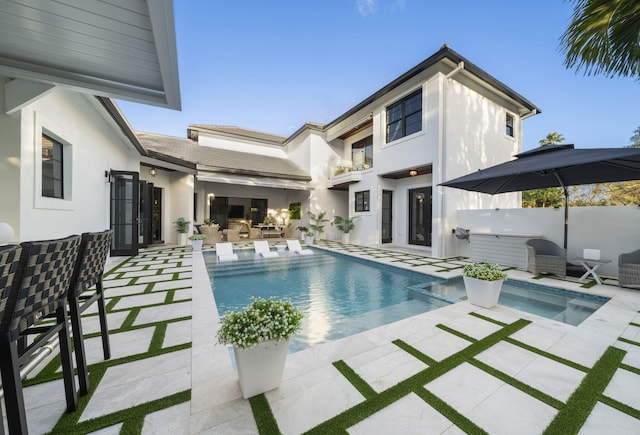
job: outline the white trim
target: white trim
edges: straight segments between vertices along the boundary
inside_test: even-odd
[[[198,174],[195,178],[199,181],[213,182],[227,184],[232,184],[257,187],[278,188],[296,190],[311,190],[315,189],[306,182],[282,179],[242,176],[227,174]]]

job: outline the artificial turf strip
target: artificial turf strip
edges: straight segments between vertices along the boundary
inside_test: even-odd
[[[630,322],[629,325],[637,327],[640,327],[640,324],[634,322]]]
[[[451,334],[459,337],[463,339],[472,343],[474,343],[478,341],[478,340],[465,334],[447,326],[442,324],[437,324],[436,327]]]
[[[578,387],[569,398],[565,405],[556,416],[544,432],[546,434],[571,434],[578,433],[613,376],[627,352],[613,347],[609,347],[586,375]]]
[[[417,349],[400,339],[397,339],[391,342],[417,359],[431,367],[439,362],[421,352]]]
[[[635,341],[621,337],[617,340],[630,344],[631,344],[635,346],[640,346],[640,342]]]
[[[624,369],[633,373],[637,375],[640,375],[640,368],[632,366],[622,363],[621,365],[620,363],[620,368]]]
[[[491,334],[486,337],[471,344],[464,349],[421,371],[407,379],[360,403],[311,429],[305,433],[323,435],[329,433],[343,433],[350,427],[367,418],[412,392],[422,389],[428,383],[474,357],[478,354],[489,348],[505,338],[528,325],[530,321],[520,319]],[[465,431],[465,427],[460,428]]]
[[[560,409],[564,406],[563,402],[547,394],[524,383],[476,359],[471,359],[469,363],[481,370],[521,391],[550,406],[556,409]]]
[[[507,325],[507,323],[500,321],[494,319],[480,314],[476,312],[470,312],[469,315],[487,321],[491,323],[493,323],[502,327]]]
[[[365,399],[369,399],[375,396],[378,393],[362,378],[350,367],[342,360],[333,362],[333,364],[338,371],[362,394]]]
[[[127,426],[132,429],[139,425],[144,419],[146,415],[189,401],[191,398],[191,390],[186,390],[181,392],[132,407],[89,420],[78,422],[77,420],[81,414],[80,409],[72,414],[64,414],[50,434],[86,434],[124,422],[122,431]],[[75,418],[65,418],[72,415]],[[132,434],[141,432],[127,432]],[[131,426],[127,423],[131,421]]]
[[[479,435],[487,434],[488,433],[460,413],[444,401],[426,389],[422,388],[415,391],[415,393],[438,412],[458,427],[458,428],[463,429],[466,434]]]
[[[545,357],[578,370],[585,372],[589,372],[590,369],[587,367],[579,364],[572,361],[534,347],[510,337],[505,339],[505,341],[511,344],[515,345],[524,349]]]
[[[621,412],[629,415],[635,418],[640,420],[640,411],[630,406],[620,402],[607,396],[602,395],[599,400],[601,402]]]
[[[270,406],[264,394],[259,394],[248,399],[250,404],[255,421],[260,435],[281,435],[281,432],[274,417]]]

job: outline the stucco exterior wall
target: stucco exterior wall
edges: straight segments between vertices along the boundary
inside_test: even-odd
[[[56,238],[88,231],[99,231],[109,228],[109,187],[104,172],[111,169],[137,171],[139,163],[138,154],[115,126],[105,119],[98,102],[92,97],[67,91],[55,90],[20,111],[19,124],[13,123],[8,131],[3,131],[3,136],[14,137],[18,134],[20,145],[19,177],[13,172],[1,181],[2,186],[6,184],[19,191],[20,203],[18,221],[9,222],[16,230],[16,241]],[[41,139],[43,132],[62,142],[68,150],[65,154],[65,199],[44,198],[41,194]]]
[[[20,112],[12,115],[6,115],[4,111],[0,111],[0,205],[0,222],[6,222],[14,228],[16,236],[14,242],[18,240],[21,228],[20,217],[20,159],[21,155],[20,146],[20,130],[21,116]],[[5,88],[6,78],[0,76],[0,107],[5,107]]]

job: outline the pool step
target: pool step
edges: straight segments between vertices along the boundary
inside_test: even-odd
[[[261,258],[233,261],[235,262],[216,263],[207,267],[208,271],[212,272],[214,278],[232,276],[270,272],[278,272],[298,268],[308,267],[312,265],[325,265],[334,263],[338,261],[336,258],[318,255],[319,256],[283,256],[276,258]]]

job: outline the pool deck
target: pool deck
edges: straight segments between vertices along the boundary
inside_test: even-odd
[[[227,348],[214,343],[219,320],[202,253],[169,247],[140,253],[137,257],[111,259],[105,280],[112,359],[103,362],[95,310],[86,317],[84,325],[92,382],[90,395],[80,399],[78,412],[65,414],[64,394],[57,358],[49,357],[25,384],[25,399],[30,433],[103,433],[239,434],[268,433],[297,434],[312,430],[316,433],[391,433],[414,434],[482,432],[511,434],[568,433],[640,433],[640,291],[609,285],[585,285],[567,280],[535,277],[523,271],[507,270],[510,278],[610,297],[610,301],[577,327],[500,306],[488,310],[462,302],[289,355],[280,387],[263,395],[267,402],[243,400]],[[436,259],[420,253],[320,242],[322,248],[447,278],[459,275],[464,258]],[[251,404],[273,416],[255,422]]]

